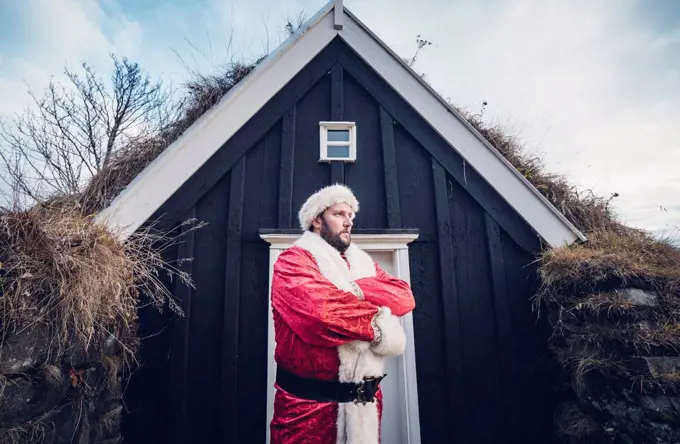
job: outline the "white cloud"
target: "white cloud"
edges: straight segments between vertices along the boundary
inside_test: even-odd
[[[572,182],[606,197],[615,192],[620,194],[614,205],[623,219],[633,225],[659,232],[680,223],[680,209],[675,206],[680,190],[680,127],[677,123],[680,112],[680,35],[677,30],[664,34],[657,32],[639,19],[632,1],[600,1],[494,0],[490,2],[433,2],[429,8],[405,3],[385,14],[387,2],[347,2],[360,18],[399,52],[406,55],[415,49],[414,37],[419,33],[434,43],[422,55],[417,65],[436,89],[456,103],[477,111],[484,100],[490,102],[484,114],[493,121],[507,125],[520,134],[533,152],[540,153],[550,171],[567,174]]]
[[[53,77],[63,81],[62,73],[65,67],[78,68],[79,63],[86,62],[103,71],[110,68],[110,60],[108,56],[110,52],[123,52],[127,55],[133,55],[138,42],[141,37],[141,28],[138,23],[130,20],[119,12],[112,15],[103,10],[98,2],[79,0],[26,0],[18,8],[18,19],[21,23],[26,39],[23,44],[19,55],[5,57],[0,75],[0,115],[6,116],[13,115],[32,103],[27,93],[29,87],[39,95]]]

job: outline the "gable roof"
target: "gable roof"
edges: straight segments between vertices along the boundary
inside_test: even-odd
[[[562,214],[452,107],[442,98],[394,52],[338,1],[330,1],[223,97],[220,102],[203,115],[139,174],[103,211],[96,215],[95,220],[115,228],[122,238],[126,238],[139,228],[228,140],[332,40],[339,37],[369,65],[473,168],[486,180],[551,247],[557,247],[587,238]]]

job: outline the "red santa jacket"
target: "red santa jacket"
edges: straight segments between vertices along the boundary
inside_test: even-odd
[[[363,251],[353,243],[345,254],[346,260],[335,249],[314,233],[306,232],[295,244],[280,255],[274,266],[271,297],[274,315],[276,348],[275,359],[278,365],[299,376],[345,382],[360,382],[364,377],[383,376],[385,359],[403,353],[405,345],[405,336],[398,318],[413,310],[415,303],[411,290],[406,282],[388,275]],[[299,399],[277,387],[274,417],[272,424],[272,444],[294,442],[355,444],[360,443],[378,444],[379,439],[382,394],[378,393],[378,402],[366,404],[317,402]]]

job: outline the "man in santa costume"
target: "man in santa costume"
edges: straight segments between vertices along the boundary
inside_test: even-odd
[[[275,329],[277,373],[274,412],[271,428],[271,444],[379,444],[383,399],[379,384],[384,375],[385,359],[404,353],[405,335],[398,318],[413,310],[415,305],[411,290],[406,282],[386,274],[370,256],[351,242],[351,229],[360,205],[351,190],[343,185],[332,185],[320,190],[308,198],[299,211],[299,220],[304,233],[292,247],[281,253],[274,265],[271,295]]]

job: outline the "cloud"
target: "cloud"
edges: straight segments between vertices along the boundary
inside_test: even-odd
[[[599,1],[493,0],[489,2],[466,1],[430,3],[430,9],[404,4],[388,18],[377,12],[386,2],[351,3],[350,7],[389,44],[406,56],[415,50],[415,35],[420,34],[434,43],[420,57],[416,68],[425,73],[435,88],[456,103],[477,112],[484,100],[488,101],[485,118],[506,125],[518,134],[532,151],[541,155],[550,171],[566,174],[572,182],[606,197],[616,192],[615,207],[625,222],[660,233],[680,223],[680,209],[669,210],[680,194],[680,126],[677,122],[680,111],[680,36],[677,17],[676,26],[654,27],[653,20],[643,20],[639,13],[640,3],[624,0]],[[435,22],[432,14],[436,8],[436,16],[448,19]]]
[[[64,67],[80,72],[79,66],[83,61],[94,67],[105,80],[111,67],[110,52],[133,55],[142,34],[142,29],[138,23],[126,17],[111,0],[105,0],[101,3],[82,0],[26,0],[2,7],[0,14],[12,21],[12,30],[4,36],[0,48],[1,67],[0,76],[0,119],[11,119],[26,108],[35,106],[28,90],[40,98],[51,80],[70,86],[64,74]],[[0,198],[4,201],[10,194],[5,182],[0,180]]]
[[[21,23],[22,35],[12,37],[22,40],[21,49],[3,57],[3,68],[0,74],[0,115],[10,116],[30,105],[31,99],[27,93],[29,87],[39,95],[53,77],[62,80],[63,67],[76,68],[84,60],[103,72],[111,67],[108,53],[113,52],[134,55],[137,43],[141,38],[142,30],[139,24],[127,18],[121,11],[114,8],[105,11],[101,3],[81,0],[27,0],[15,6],[16,19]]]

